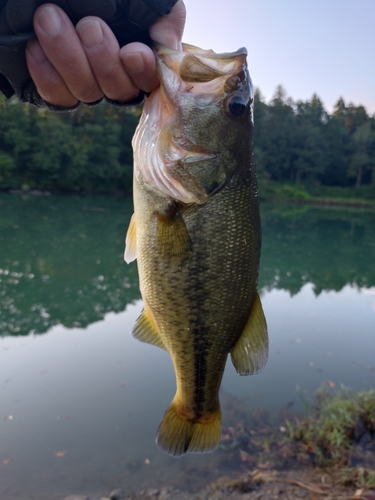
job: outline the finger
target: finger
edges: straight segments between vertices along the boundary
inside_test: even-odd
[[[151,27],[149,31],[151,39],[164,46],[177,50],[181,50],[181,43],[186,17],[186,11],[185,6],[182,0],[179,0],[174,6],[169,14],[162,17]]]
[[[92,71],[101,89],[106,96],[113,100],[124,102],[136,98],[139,93],[139,88],[135,85],[130,77],[126,72],[121,62],[120,55],[120,48],[115,36],[107,24],[97,17],[89,17],[83,19],[77,24],[76,29]]]
[[[159,86],[159,81],[156,72],[156,63],[153,51],[147,46],[138,42],[133,42],[121,48],[120,55],[122,64],[135,86],[146,92],[151,92]]]
[[[92,72],[84,50],[73,25],[63,10],[52,4],[46,4],[38,8],[34,16],[34,29],[43,50],[48,59],[60,75],[69,90],[77,100],[85,102],[93,102],[101,98],[103,94]]]
[[[32,39],[27,43],[26,50],[26,60],[31,77],[35,84],[39,94],[46,102],[63,107],[72,107],[77,104],[77,100],[71,93],[57,71],[47,58],[37,39]]]

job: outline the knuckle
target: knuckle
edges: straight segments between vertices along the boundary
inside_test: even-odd
[[[61,94],[65,94],[64,90],[64,85],[60,78],[58,74],[51,72],[44,74],[43,81],[37,82],[37,88],[39,93],[43,99],[49,101],[54,98],[56,99],[56,96],[60,96]]]
[[[110,99],[123,102],[134,99],[139,95],[139,90],[135,84],[124,74],[121,64],[117,63],[108,64],[98,70],[95,75],[104,94]]]
[[[91,85],[83,87],[78,83],[69,85],[70,90],[75,97],[80,101],[89,103],[97,101],[103,97],[103,93],[96,83],[92,83]]]

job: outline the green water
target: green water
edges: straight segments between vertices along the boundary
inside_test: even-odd
[[[174,393],[175,387],[173,370],[167,353],[133,339],[128,333],[141,309],[136,266],[123,263],[124,238],[132,207],[132,201],[121,197],[27,196],[0,195],[0,500],[36,498],[58,500],[69,494],[106,494],[115,487],[139,489],[165,485],[198,488],[222,475],[236,475],[220,450],[204,455],[192,455],[176,460],[160,452],[154,443],[157,426]],[[266,368],[255,377],[238,377],[229,361],[223,380],[221,397],[225,421],[232,395],[245,401],[248,409],[267,408],[273,415],[286,406],[301,407],[300,391],[307,395],[328,381],[338,387],[342,384],[358,389],[374,388],[375,382],[375,213],[299,206],[266,205],[262,207],[263,247],[259,285],[270,334],[270,356]]]

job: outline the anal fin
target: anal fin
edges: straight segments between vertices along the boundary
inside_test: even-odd
[[[258,372],[265,366],[268,356],[268,341],[267,326],[258,292],[256,294],[253,305],[248,320],[242,333],[230,353],[233,364],[238,374],[245,375],[254,374]]]
[[[142,342],[157,346],[165,350],[166,350],[165,346],[159,334],[155,323],[152,316],[146,305],[141,314],[138,318],[131,332],[134,338],[135,338]]]
[[[129,225],[126,237],[125,244],[125,248],[124,259],[128,264],[133,261],[137,258],[136,232],[136,220],[135,215],[133,212]]]

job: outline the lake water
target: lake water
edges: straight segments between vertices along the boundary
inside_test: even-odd
[[[235,475],[222,458],[223,451],[174,459],[159,451],[154,442],[158,425],[175,392],[174,372],[168,354],[158,348],[135,341],[129,332],[142,307],[135,264],[127,265],[123,262],[124,238],[132,209],[132,200],[120,197],[29,196],[0,195],[0,500],[60,499],[69,494],[108,493],[112,488],[140,489],[170,485],[193,489],[205,485],[221,475]],[[287,406],[302,407],[301,400],[322,385],[343,385],[356,389],[375,388],[375,212],[316,208],[309,206],[263,205],[262,209],[263,243],[259,287],[269,327],[270,355],[265,369],[254,377],[238,377],[229,360],[222,384],[223,421],[227,416],[227,403],[237,398],[251,411],[265,407],[273,416]]]

